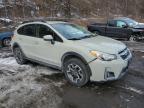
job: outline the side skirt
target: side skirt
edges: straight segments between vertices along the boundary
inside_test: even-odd
[[[61,71],[62,70],[61,67],[54,65],[43,62],[29,58],[26,57],[27,60],[38,63],[39,64],[53,68],[57,69]]]

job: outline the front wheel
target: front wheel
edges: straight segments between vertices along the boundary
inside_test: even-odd
[[[22,51],[19,47],[17,47],[13,49],[14,56],[18,64],[22,64],[21,65],[26,63],[27,61],[24,56],[23,52]]]
[[[64,63],[64,67],[63,67],[65,75],[67,79],[71,84],[79,87],[83,86],[90,80],[90,76],[89,71],[87,65],[84,64],[81,60],[76,58],[71,58],[73,59],[70,59]]]
[[[97,31],[92,32],[97,35],[100,35],[100,33],[101,32]]]

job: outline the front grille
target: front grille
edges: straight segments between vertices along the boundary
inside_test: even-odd
[[[119,52],[120,57],[124,60],[127,59],[127,58],[130,54],[129,50],[126,48],[125,49]]]

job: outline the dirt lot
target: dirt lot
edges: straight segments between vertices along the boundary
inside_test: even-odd
[[[65,79],[64,75],[57,70],[47,67],[45,67],[35,63],[30,63],[26,65],[18,65],[15,60],[9,48],[1,48],[0,51],[0,108],[143,108],[144,104],[144,43],[125,42],[133,52],[133,60],[130,66],[128,74],[125,77],[118,81],[106,83],[102,84],[103,83],[92,82],[88,84],[83,88],[79,88],[69,85]]]

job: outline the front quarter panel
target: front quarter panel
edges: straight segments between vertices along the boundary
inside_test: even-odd
[[[82,58],[88,63],[93,60],[95,59],[95,57],[90,55],[89,53],[90,49],[84,47],[76,44],[73,42],[68,42],[64,44],[64,49],[63,54],[62,52],[60,59],[61,57],[61,61],[65,55],[71,53],[72,55],[72,53],[76,55],[81,56],[81,58]]]

